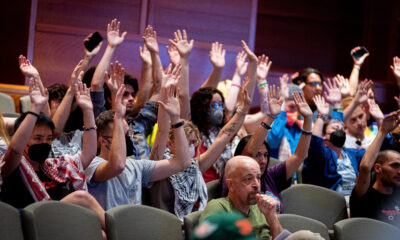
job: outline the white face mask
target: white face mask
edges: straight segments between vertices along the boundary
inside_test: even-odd
[[[190,151],[191,158],[194,158],[196,152],[195,147],[192,143],[189,147],[189,151]]]

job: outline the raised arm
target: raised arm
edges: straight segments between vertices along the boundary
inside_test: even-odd
[[[257,69],[258,60],[256,55],[250,50],[246,43],[242,40],[242,46],[244,51],[246,52],[248,60],[249,60],[249,65],[247,73],[247,77],[249,78],[249,82],[247,86],[247,90],[251,99],[253,99],[254,91],[255,87],[257,83],[256,81]]]
[[[298,92],[294,92],[293,97],[296,105],[300,113],[304,118],[302,133],[296,148],[295,153],[286,160],[286,180],[290,179],[296,171],[307,156],[310,144],[312,132],[312,118],[313,114],[303,95],[299,94]]]
[[[150,155],[149,159],[154,160],[159,160],[163,159],[168,138],[169,131],[170,127],[170,119],[169,114],[166,109],[173,113],[180,111],[179,107],[180,107],[179,103],[177,104],[174,102],[175,98],[171,98],[170,95],[173,96],[177,82],[179,78],[181,70],[180,66],[178,65],[172,70],[172,64],[170,64],[163,75],[162,85],[161,89],[160,100],[161,102],[168,103],[167,108],[159,107],[158,110],[158,126],[156,135]]]
[[[39,80],[35,78],[31,77],[29,83],[29,93],[31,101],[31,107],[29,112],[13,136],[8,147],[3,160],[5,163],[3,167],[1,172],[3,179],[7,178],[19,165],[26,146],[31,136],[37,120],[37,115],[40,114],[40,111],[47,102],[48,100],[48,94],[47,89],[44,89],[44,94],[42,95],[39,85]]]
[[[268,96],[269,107],[270,113],[266,116],[254,135],[250,138],[243,151],[243,155],[249,156],[251,157],[255,157],[260,147],[266,139],[268,132],[271,128],[271,126],[275,118],[279,115],[283,101],[283,97],[279,97],[279,86],[277,89],[274,85],[269,87]]]
[[[104,74],[104,81],[109,89],[111,94],[112,109],[115,110],[115,107],[116,101],[115,101],[117,93],[121,86],[124,82],[125,71],[121,64],[117,61],[115,63],[115,67],[111,62],[110,67],[110,73],[108,74],[107,70]]]
[[[42,82],[40,75],[38,71],[25,56],[21,55],[19,57],[19,65],[20,69],[24,76],[28,78],[32,78],[32,77],[38,80],[38,84],[41,94],[43,95],[45,91],[45,88]],[[43,109],[40,110],[46,114],[46,115],[51,116],[49,104],[48,103],[43,106]]]
[[[186,30],[177,30],[174,34],[175,37],[174,40],[169,40],[172,46],[177,49],[179,54],[180,64],[182,68],[181,76],[178,80],[177,86],[179,89],[180,111],[180,117],[184,119],[191,119],[190,108],[189,77],[189,56],[193,47],[194,41],[193,39],[188,41]]]
[[[363,196],[367,191],[370,185],[371,175],[371,171],[373,167],[378,155],[382,144],[387,134],[389,133],[399,125],[400,121],[400,110],[398,110],[388,115],[384,118],[381,126],[379,129],[378,133],[373,141],[365,153],[361,161],[359,169],[359,174],[356,180],[356,184],[354,190],[356,196]]]
[[[322,96],[318,95],[315,95],[313,99],[314,102],[316,107],[317,107],[318,115],[316,120],[314,124],[312,132],[313,132],[313,135],[317,136],[322,137],[323,131],[324,120],[325,118],[329,113],[329,104],[327,104]]]
[[[246,55],[244,51],[240,51],[242,52],[239,52],[236,58],[236,68],[234,73],[232,77],[232,81],[227,96],[225,100],[225,106],[229,113],[232,113],[234,109],[238,95],[239,91],[240,91],[241,81],[242,76],[246,73],[248,62],[246,62]]]
[[[113,56],[117,47],[124,41],[125,36],[128,32],[123,32],[120,36],[120,23],[117,19],[113,19],[107,26],[107,36],[108,44],[103,56],[98,64],[94,73],[91,85],[91,91],[103,91],[104,81],[104,73],[107,71],[110,64]]]
[[[345,122],[351,115],[358,105],[362,104],[368,100],[368,95],[367,97],[368,90],[372,87],[373,83],[371,80],[363,80],[358,87],[356,94],[353,99],[350,103],[348,107],[343,111],[343,118]]]
[[[376,122],[379,128],[381,126],[384,116],[382,111],[381,110],[379,106],[375,101],[375,99],[368,99],[367,102],[369,106],[369,112],[370,114]]]
[[[210,60],[213,66],[213,69],[209,76],[203,84],[202,84],[201,88],[209,87],[213,88],[217,88],[217,86],[221,78],[223,68],[225,65],[225,54],[226,50],[222,48],[222,44],[217,42],[213,42],[215,43],[212,43],[210,54],[209,53]]]
[[[358,59],[357,59],[352,56],[352,57],[353,59],[353,67],[349,80],[350,88],[350,92],[353,97],[355,95],[359,82],[359,75],[360,69],[365,60],[369,55],[369,53],[365,53],[365,54]],[[360,46],[356,46],[358,47],[353,48],[350,53],[352,55],[352,53],[353,53],[360,49]]]
[[[400,58],[396,56],[396,57],[393,58],[393,65],[390,66],[391,70],[392,69],[394,77],[395,77],[397,85],[399,88],[400,90]]]
[[[326,102],[330,104],[333,108],[334,109],[339,109],[341,106],[341,101],[342,97],[341,92],[336,83],[337,82],[333,80],[328,78],[327,80],[323,82],[325,91],[324,94],[324,95]]]
[[[126,111],[126,107],[122,103],[122,98],[125,91],[125,86],[126,85],[122,84],[119,89],[117,93],[114,105],[116,106],[115,111],[114,119],[113,136],[109,154],[109,158],[98,166],[93,177],[93,180],[99,182],[103,182],[117,176],[124,170],[126,161],[126,149],[124,127],[124,119]]]
[[[215,140],[212,144],[207,150],[207,151],[200,155],[199,165],[201,172],[205,172],[206,170],[210,168],[223,152],[225,147],[235,135],[239,130],[242,125],[251,103],[251,99],[247,92],[246,86],[248,83],[248,81],[244,81],[238,100],[239,101],[239,105],[234,116],[221,130]]]
[[[90,95],[90,90],[86,86],[86,85],[81,82],[76,83],[74,89],[76,101],[78,105],[81,109],[83,113],[83,118],[84,128],[82,150],[80,153],[80,159],[83,167],[85,170],[96,155],[97,148],[96,144],[97,138],[95,122],[93,111],[93,106]]]
[[[92,51],[88,51],[84,46],[84,56],[82,65],[81,70],[82,71],[86,72],[88,70],[89,66],[89,65],[95,56],[97,55],[101,48],[102,44],[102,42],[100,42]],[[91,37],[93,33],[92,33],[88,35],[84,41],[86,41]]]
[[[349,80],[341,75],[338,74],[333,78],[337,85],[340,90],[342,97],[342,99],[347,97],[350,96],[350,89]]]
[[[53,124],[54,122],[55,127],[53,135],[53,139],[56,138],[62,134],[64,130],[65,125],[69,117],[71,109],[71,105],[73,101],[74,97],[74,85],[78,83],[79,79],[81,81],[83,77],[84,72],[79,69],[82,69],[83,60],[81,60],[76,66],[73,71],[70,78],[69,82],[69,86],[67,91],[64,97],[52,118]]]

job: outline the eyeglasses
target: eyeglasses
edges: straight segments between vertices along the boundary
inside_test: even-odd
[[[212,102],[210,105],[211,108],[214,109],[224,109],[225,107],[224,103],[222,102]]]
[[[322,87],[322,82],[308,82],[310,83],[305,83],[310,86],[315,87],[318,85],[318,86]]]

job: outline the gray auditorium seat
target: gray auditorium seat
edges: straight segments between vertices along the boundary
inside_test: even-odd
[[[283,228],[288,230],[293,233],[300,230],[308,230],[315,233],[319,233],[324,239],[328,240],[330,239],[329,234],[328,227],[327,229],[326,225],[317,220],[293,214],[279,214],[278,217],[281,224]]]
[[[189,240],[192,233],[194,229],[197,225],[199,221],[200,216],[202,212],[202,210],[198,211],[196,211],[189,214],[184,217],[184,223],[185,239]]]
[[[0,239],[5,240],[22,240],[24,239],[22,227],[20,217],[19,211],[15,208],[12,206],[2,202],[0,202]]]

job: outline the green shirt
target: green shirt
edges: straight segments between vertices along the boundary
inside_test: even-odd
[[[202,222],[206,218],[211,215],[217,212],[237,212],[244,216],[244,217],[248,219],[254,230],[256,237],[260,239],[271,239],[269,228],[264,215],[260,211],[257,205],[251,205],[248,215],[245,215],[238,210],[233,204],[230,200],[228,196],[224,198],[214,199],[209,202],[206,207],[203,211],[198,222]]]

